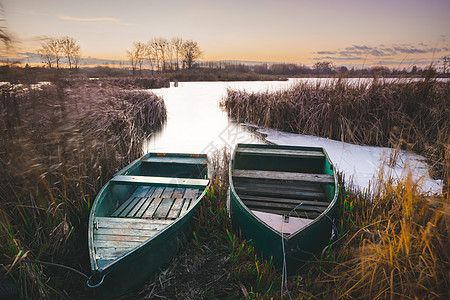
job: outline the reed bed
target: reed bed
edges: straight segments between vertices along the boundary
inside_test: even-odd
[[[297,271],[289,269],[287,283],[288,291],[283,287],[283,298],[306,299],[448,299],[450,281],[448,272],[449,260],[449,196],[430,195],[423,192],[420,181],[414,181],[411,176],[399,182],[390,177],[380,177],[367,189],[362,191],[343,181],[344,176],[340,175],[340,202],[336,216],[338,234],[323,251]],[[215,157],[212,162],[212,184],[196,218],[194,235],[191,243],[176,257],[174,261],[143,289],[133,296],[144,298],[188,298],[193,299],[216,298],[281,299],[281,274],[275,270],[270,260],[265,260],[255,251],[251,242],[242,240],[234,234],[226,212],[225,202],[228,185],[229,152],[225,151],[225,158]]]
[[[125,89],[150,89],[163,88],[170,87],[170,82],[168,78],[158,77],[108,77],[104,78],[99,78],[98,81],[103,85],[111,85]]]
[[[2,86],[0,112],[0,232],[1,273],[5,272],[19,285],[22,298],[38,298],[71,297],[67,293],[83,293],[85,279],[55,267],[47,267],[25,262],[37,260],[65,264],[89,274],[86,233],[89,209],[98,191],[114,173],[141,154],[143,137],[166,120],[166,109],[162,99],[151,93],[120,90],[116,88],[101,89],[98,84],[80,81],[77,85],[60,82],[35,88],[11,86]]]
[[[440,177],[448,178],[448,168],[444,165],[446,152],[450,143],[450,82],[440,82],[429,77],[421,81],[416,81],[403,79],[393,80],[384,80],[375,78],[371,80],[361,80],[357,82],[343,79],[336,79],[325,82],[300,82],[285,90],[272,92],[250,92],[229,89],[222,102],[222,106],[230,116],[241,122],[253,123],[258,125],[296,133],[320,136],[351,143],[379,146],[395,147],[399,146],[423,155],[435,164],[435,169]]]

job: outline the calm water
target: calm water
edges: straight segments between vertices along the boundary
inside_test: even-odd
[[[163,97],[168,111],[168,120],[162,129],[152,135],[145,143],[144,152],[176,152],[199,153],[209,153],[226,145],[233,148],[237,142],[260,143],[265,143],[260,134],[255,133],[250,127],[237,124],[229,119],[226,113],[220,109],[219,103],[226,94],[227,88],[244,89],[248,91],[264,91],[289,87],[293,81],[274,82],[182,82],[176,87],[151,90]]]

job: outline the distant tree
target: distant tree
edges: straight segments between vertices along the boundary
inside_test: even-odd
[[[313,67],[318,73],[319,74],[328,74],[332,73],[332,70],[335,64],[331,61],[322,61],[320,62],[316,62],[313,66]]]
[[[202,56],[202,52],[197,42],[190,40],[183,42],[182,50],[183,64],[183,65],[186,64],[188,69],[191,69],[195,60]]]
[[[159,59],[161,63],[160,68],[160,70],[165,71],[167,67],[167,62],[169,47],[169,43],[167,40],[167,39],[161,37],[156,39],[155,40],[155,44],[156,50],[158,54]]]
[[[139,73],[142,74],[142,67],[146,56],[147,46],[144,44],[140,42],[135,42],[134,41],[133,46],[131,51],[127,51],[127,55],[130,60],[132,66],[133,74],[134,74],[138,67],[139,69]]]
[[[77,43],[75,39],[66,36],[59,39],[60,41],[63,53],[65,56],[70,69],[75,68],[77,70],[81,55],[81,49],[79,45]]]
[[[159,65],[158,46],[157,39],[153,38],[147,42],[147,50],[146,52],[148,61],[153,74],[154,69],[158,70],[159,69]]]
[[[61,59],[64,53],[61,40],[60,38],[49,38],[44,42],[43,42],[40,49],[38,49],[38,52],[41,56],[43,60],[43,63],[47,64],[49,68],[52,68],[56,63],[56,68],[59,69],[60,65]]]
[[[3,17],[4,15],[4,11],[2,6],[0,3],[0,39],[6,49],[9,45],[10,45],[11,41],[10,35],[8,34],[6,30],[6,26],[4,24],[5,21]]]
[[[171,44],[173,51],[173,52],[175,55],[175,69],[178,70],[179,70],[179,65],[180,57],[182,49],[183,43],[183,39],[178,37],[176,37],[171,39]]]
[[[450,56],[445,56],[441,58],[442,62],[442,69],[444,74],[448,73],[447,72],[447,69],[450,63]]]

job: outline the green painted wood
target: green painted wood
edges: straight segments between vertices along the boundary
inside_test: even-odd
[[[331,220],[337,201],[338,194],[337,183],[333,167],[326,153],[323,149],[315,147],[306,147],[267,145],[238,144],[235,148],[230,166],[230,212],[233,226],[244,239],[252,240],[256,250],[269,260],[271,256],[276,267],[280,269],[283,264],[283,248],[281,243],[283,239],[288,272],[300,266],[310,258],[310,253],[321,251],[328,242],[331,232],[332,225]],[[276,229],[255,216],[252,210],[270,213],[277,215],[285,215],[291,213],[291,216],[311,219],[310,224],[300,226],[298,230],[288,235],[284,234]],[[296,210],[292,211],[301,201],[305,201]],[[314,152],[308,156],[307,152]]]
[[[88,234],[89,252],[94,281],[98,282],[104,277],[103,283],[96,290],[99,297],[109,299],[114,298],[138,288],[163,266],[167,264],[192,235],[192,219],[195,211],[198,207],[208,182],[205,178],[207,173],[206,155],[198,155],[200,164],[195,164],[196,155],[184,154],[148,154],[138,159],[120,171],[101,189],[92,206],[89,218]],[[153,215],[157,212],[158,217],[166,215],[171,218],[154,219]],[[168,157],[164,162],[151,157]],[[185,195],[193,195],[190,199],[185,199]],[[181,157],[187,164],[178,161]],[[143,162],[149,158],[154,161]],[[177,159],[171,160],[171,156]]]
[[[269,209],[272,208],[275,210],[285,210],[290,211],[294,209],[295,207],[295,211],[311,211],[316,212],[320,211],[321,212],[325,211],[326,207],[317,206],[299,205],[300,203],[296,205],[295,204],[277,203],[272,202],[252,201],[244,200],[243,203],[248,207],[251,209],[259,208],[265,208]]]
[[[327,201],[327,195],[322,191],[306,191],[294,189],[274,189],[270,187],[258,187],[249,185],[243,186],[245,187],[240,186],[236,186],[235,189],[239,194],[245,195],[249,195],[273,197],[278,197],[283,194],[286,198],[295,199],[317,200],[322,201]]]
[[[155,163],[176,164],[197,165],[202,165],[207,163],[207,161],[205,158],[201,158],[181,157],[148,157],[150,158],[143,159],[142,162],[145,163]]]
[[[298,204],[303,203],[303,205],[307,205],[325,207],[325,208],[329,206],[329,202],[314,201],[284,198],[264,197],[263,196],[241,195],[240,197],[244,202],[247,201],[256,201],[267,202],[282,203],[298,205]]]
[[[200,187],[205,188],[208,184],[208,180],[204,179],[179,178],[162,177],[150,176],[126,175],[117,175],[110,180],[110,182],[118,184],[143,185],[158,185],[174,187],[179,186],[183,186]]]
[[[273,157],[278,156],[304,157],[305,158],[323,158],[324,154],[322,152],[314,151],[291,150],[287,149],[255,148],[240,148],[235,152],[240,154],[255,155],[264,155]]]
[[[321,174],[297,173],[289,172],[263,171],[265,170],[240,170],[234,169],[232,175],[234,177],[254,178],[261,179],[268,179],[283,180],[296,181],[317,183],[328,184],[334,184],[334,179],[333,175]]]

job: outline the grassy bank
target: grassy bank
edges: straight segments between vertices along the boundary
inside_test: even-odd
[[[85,279],[59,268],[27,263],[23,260],[37,260],[65,264],[89,274],[86,234],[88,212],[98,190],[118,170],[141,154],[143,137],[152,130],[160,126],[166,119],[166,109],[163,100],[151,93],[128,91],[110,87],[103,89],[96,82],[80,81],[75,84],[64,81],[32,89],[26,87],[2,86],[0,112],[0,233],[1,273],[6,272],[19,285],[23,298],[41,298],[72,297],[84,292],[79,288],[84,286]]]
[[[391,178],[378,178],[372,189],[364,192],[353,188],[340,180],[341,200],[336,214],[337,235],[328,247],[298,271],[290,270],[286,288],[281,289],[281,274],[275,270],[270,261],[262,260],[250,241],[244,241],[234,234],[226,212],[226,194],[228,187],[228,172],[229,154],[226,150],[221,156],[217,156],[210,162],[213,166],[212,184],[197,216],[192,240],[167,268],[163,270],[140,291],[123,298],[214,299],[278,299],[282,297],[296,299],[391,299],[395,298],[416,299],[448,299],[449,278],[448,269],[450,256],[447,251],[449,246],[449,198],[441,195],[431,196],[423,193],[419,183],[409,178],[402,181],[395,181]]]
[[[239,121],[296,133],[319,136],[352,143],[379,146],[395,147],[399,146],[423,155],[434,163],[439,176],[448,179],[449,169],[444,163],[450,152],[448,145],[450,144],[450,82],[445,83],[430,79],[408,82],[376,79],[372,81],[362,80],[355,84],[349,81],[336,79],[323,83],[302,82],[282,91],[253,93],[237,90],[228,90],[222,104],[229,115]]]

